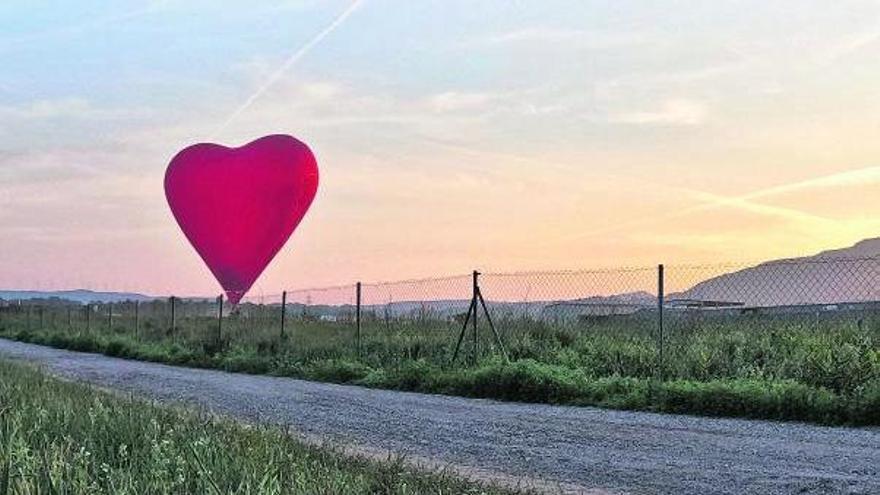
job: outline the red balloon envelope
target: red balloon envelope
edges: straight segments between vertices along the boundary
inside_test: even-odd
[[[172,159],[166,171],[165,182],[166,197],[174,216],[184,233],[225,291],[232,304],[237,304],[286,242],[306,213],[317,191],[318,171],[314,155],[304,143],[288,135],[271,135],[256,140],[239,148],[228,148],[217,144],[201,143],[182,150]]]

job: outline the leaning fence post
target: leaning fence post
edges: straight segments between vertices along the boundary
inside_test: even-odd
[[[664,286],[665,280],[664,265],[659,263],[658,268],[658,317],[657,321],[659,356],[659,373],[661,381],[664,379],[664,338],[663,334],[664,328],[664,301],[665,297]]]
[[[362,286],[361,282],[357,282],[356,285],[356,344],[357,354],[359,358],[361,355],[361,304]]]
[[[283,291],[282,294],[281,308],[280,323],[280,337],[283,341],[285,338],[285,333],[286,313],[287,291]]]

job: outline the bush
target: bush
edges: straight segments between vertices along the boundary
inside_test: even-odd
[[[373,372],[366,376],[359,384],[371,385],[387,388],[408,391],[433,392],[436,387],[436,378],[443,373],[439,368],[422,360],[405,362],[396,370],[391,370],[378,374]]]
[[[586,379],[582,372],[558,366],[541,363],[533,360],[522,360],[511,364],[496,363],[474,370],[469,370],[458,375],[459,379],[452,382],[452,389],[458,394],[528,402],[561,403],[568,402],[578,397],[586,384]]]
[[[351,383],[362,380],[370,374],[371,370],[367,365],[354,361],[339,359],[337,360],[324,360],[313,363],[309,366],[306,372],[306,377],[312,379],[323,381],[338,383]]]
[[[666,412],[700,414],[714,416],[734,416],[786,420],[804,420],[822,422],[836,422],[842,419],[838,409],[841,399],[826,389],[812,387],[789,380],[782,381],[730,380],[723,381],[701,382],[679,380],[662,384],[659,388],[656,402],[658,409]]]
[[[355,355],[354,327],[350,322],[324,322],[304,317],[291,322],[286,338],[280,338],[275,321],[234,316],[224,320],[222,341],[216,340],[216,320],[193,316],[180,320],[172,335],[168,333],[167,312],[145,312],[137,336],[120,326],[110,331],[101,325],[85,331],[85,321],[35,330],[24,318],[3,320],[2,336],[62,348],[190,366],[279,375],[402,390],[531,402],[584,405],[706,415],[813,421],[823,423],[880,424],[880,319],[856,326],[847,314],[818,326],[812,317],[806,323],[799,317],[712,319],[690,322],[671,320],[662,365],[669,382],[655,381],[661,364],[652,324],[644,319],[624,317],[573,324],[542,322],[527,318],[502,318],[497,322],[512,362],[508,363],[487,354],[493,344],[490,332],[482,332],[480,365],[451,367],[450,360],[461,323],[438,320],[410,321],[367,316],[362,325],[360,355]],[[469,356],[472,347],[469,334],[463,350]]]
[[[113,338],[107,342],[103,349],[103,353],[110,356],[119,357],[129,357],[135,355],[132,346],[126,341],[120,338]]]
[[[865,425],[880,425],[880,380],[874,380],[862,388],[851,406],[849,413],[852,422],[856,424]]]
[[[255,374],[266,374],[270,369],[270,360],[255,353],[241,348],[232,349],[228,354],[222,356],[220,363],[221,368],[228,371],[252,373]]]

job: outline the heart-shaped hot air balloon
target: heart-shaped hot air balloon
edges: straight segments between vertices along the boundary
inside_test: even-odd
[[[269,135],[238,148],[230,148],[216,144],[202,143],[185,148],[172,159],[166,171],[165,182],[166,197],[173,214],[183,232],[221,285],[232,304],[237,304],[283,246],[301,221],[313,200],[318,187],[318,170],[314,155],[304,143],[289,135]]]

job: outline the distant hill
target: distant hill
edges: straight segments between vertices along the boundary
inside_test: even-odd
[[[848,248],[825,251],[813,256],[776,260],[706,280],[681,293],[668,295],[669,300],[675,298],[735,302],[750,306],[763,306],[842,303],[880,300],[880,238],[864,240]]]
[[[44,291],[32,291],[0,290],[0,300],[11,301],[42,299],[50,299],[55,298],[83,304],[92,303],[114,303],[126,301],[150,301],[157,298],[137,293],[105,292],[98,292],[86,290]]]
[[[653,306],[657,304],[657,300],[656,296],[644,291],[637,291],[606,296],[594,296],[586,298],[567,301],[567,303],[580,304],[618,306],[631,306],[635,307],[648,306]]]
[[[633,292],[606,296],[595,296],[571,300],[556,300],[521,302],[506,302],[492,301],[490,296],[485,303],[493,314],[512,316],[526,316],[537,317],[560,313],[605,314],[628,314],[643,308],[656,306],[656,297],[646,292]],[[387,304],[366,305],[364,310],[373,312],[378,315],[387,315],[396,317],[407,316],[416,316],[422,313],[449,318],[466,313],[471,300],[435,300],[433,301],[398,301]]]
[[[880,237],[861,241],[850,247],[825,251],[813,256],[775,260],[705,280],[682,292],[667,294],[667,302],[678,299],[735,303],[747,306],[764,306],[843,303],[847,302],[880,301]],[[586,314],[625,314],[656,305],[656,297],[646,292],[634,292],[605,296],[587,296],[575,299],[520,302],[497,302],[487,293],[487,304],[493,312],[535,316],[565,312],[574,312]],[[0,291],[0,300],[10,301],[58,298],[83,304],[93,302],[147,301],[165,299],[137,293],[99,292],[84,290],[52,291]],[[388,304],[365,305],[364,310],[394,316],[410,316],[425,312],[446,317],[458,315],[467,311],[470,300],[435,300],[431,301],[398,301]],[[310,311],[316,314],[340,314],[353,309],[345,306],[317,306],[311,306]],[[288,304],[288,312],[302,311],[300,305]],[[213,298],[184,298],[191,300],[213,301]]]

